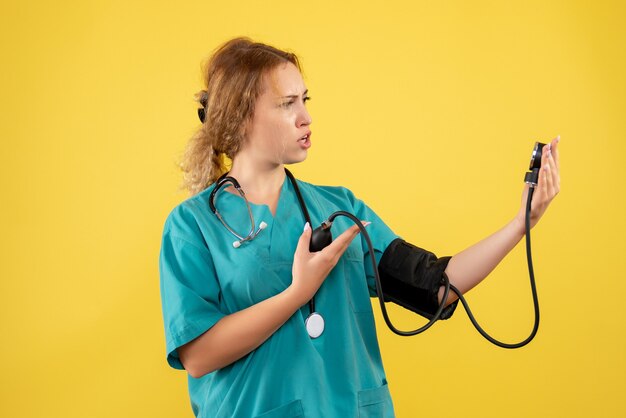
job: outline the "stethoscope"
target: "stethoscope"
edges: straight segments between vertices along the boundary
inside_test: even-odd
[[[256,226],[251,206],[243,190],[237,180],[233,176],[228,176],[226,172],[217,180],[214,188],[211,192],[209,198],[209,205],[211,210],[216,216],[222,224],[236,239],[232,244],[234,248],[238,248],[243,244],[256,238],[262,230],[268,226],[265,222],[261,221],[258,228]],[[247,208],[251,226],[250,230],[246,236],[242,236],[237,233],[231,228],[217,209],[215,205],[215,199],[218,192],[227,184],[231,184],[243,199]],[[305,321],[305,327],[309,336],[314,339],[319,337],[323,333],[325,325],[324,319],[320,313],[315,311],[315,295],[308,303],[309,307],[309,314]],[[304,217],[307,222],[312,225],[310,217],[296,181],[291,172],[285,168],[285,172],[294,188],[301,209]]]

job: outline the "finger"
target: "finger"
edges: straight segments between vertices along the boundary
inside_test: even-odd
[[[559,157],[558,145],[560,141],[560,135],[559,135],[551,141],[551,150],[554,160],[553,168],[556,168],[557,173],[560,170]]]
[[[548,191],[554,196],[558,190],[560,180],[559,179],[559,175],[558,168],[556,168],[556,163],[554,159],[552,149],[548,153],[548,159],[549,169],[550,169],[548,173],[551,181],[551,185],[553,189]]]
[[[312,232],[311,229],[310,224],[306,221],[303,232],[300,237],[297,244],[296,253],[309,253],[309,245]]]
[[[552,155],[552,148],[554,140],[549,143],[543,147],[542,152],[542,157],[541,166],[542,168],[548,166],[549,169],[548,173],[551,177],[559,173],[556,170],[556,165]]]
[[[546,163],[547,165],[548,157],[548,153],[550,149],[551,144],[547,144],[542,148],[541,157],[541,167],[545,167]]]
[[[336,238],[330,245],[323,250],[327,254],[331,255],[337,259],[343,254],[350,244],[353,239],[357,236],[360,231],[359,227],[357,225],[353,225]]]
[[[549,157],[547,163],[544,169],[545,192],[544,195],[547,200],[551,199],[554,194],[553,176],[552,171],[554,171],[552,166],[550,162],[550,158]]]
[[[541,163],[540,177],[542,177],[541,175],[545,168],[549,162],[548,156],[549,154],[550,147],[551,143],[547,143],[542,149],[541,158]],[[545,184],[545,179],[544,182]]]
[[[346,230],[333,241],[329,246],[331,250],[335,250],[340,249],[344,247],[347,247],[360,231],[359,227],[357,225],[353,225]]]

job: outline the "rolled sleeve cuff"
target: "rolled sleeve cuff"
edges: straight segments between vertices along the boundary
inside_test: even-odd
[[[181,362],[177,350],[179,347],[192,341],[207,331],[226,315],[219,313],[213,313],[196,321],[188,323],[184,328],[176,331],[172,331],[166,343],[167,361],[170,366],[175,369],[184,370],[184,367]]]

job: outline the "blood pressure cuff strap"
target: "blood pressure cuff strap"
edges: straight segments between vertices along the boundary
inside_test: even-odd
[[[378,265],[384,299],[399,305],[429,319],[433,317],[439,307],[438,296],[439,289],[443,284],[444,271],[451,257],[445,257],[437,258],[434,254],[398,238],[391,242],[383,254]],[[447,319],[451,317],[458,303],[458,299],[442,310],[441,319]]]

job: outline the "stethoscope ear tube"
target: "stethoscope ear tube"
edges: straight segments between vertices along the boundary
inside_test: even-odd
[[[250,204],[247,199],[243,190],[237,180],[233,177],[229,176],[225,172],[216,182],[216,184],[209,196],[209,206],[211,210],[222,224],[231,234],[237,238],[232,244],[235,249],[239,248],[244,242],[250,241],[256,237],[267,225],[265,222],[261,221],[258,230],[256,228],[255,223]],[[245,202],[248,211],[251,227],[251,228],[247,235],[244,237],[240,235],[232,228],[228,224],[217,209],[214,202],[217,194],[224,185],[230,183],[233,185]]]
[[[245,200],[247,205],[248,204],[245,194],[237,180],[233,177],[226,175],[229,173],[225,173],[217,179],[215,186],[211,192],[209,196],[209,206],[211,210],[214,214],[217,214],[217,210],[214,202],[217,194],[226,183],[231,183]]]

